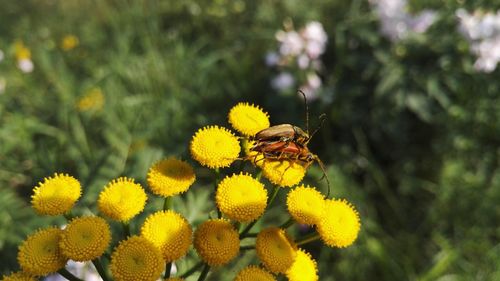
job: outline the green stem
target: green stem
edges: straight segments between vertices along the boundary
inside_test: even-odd
[[[73,281],[83,281],[83,280],[78,278],[71,273],[65,268],[63,268],[58,271],[59,274],[68,280]]]
[[[247,225],[243,231],[239,234],[240,239],[246,238],[248,233],[251,229],[257,222],[260,218],[256,220]],[[266,209],[268,209],[275,199],[281,187],[275,186],[272,194],[267,204]]]
[[[170,278],[170,275],[172,264],[171,262],[167,263],[166,266],[164,275],[164,279],[166,279]]]
[[[217,190],[218,184],[219,182],[220,172],[219,168],[215,168],[214,183],[214,194]],[[217,217],[220,218],[222,218],[222,214],[218,207],[216,206],[217,213]]]
[[[70,212],[72,211],[69,211],[63,215],[66,219],[69,223],[74,217],[74,215]]]
[[[179,277],[184,279],[190,276],[191,275],[203,266],[204,264],[203,262],[199,262],[190,269]]]
[[[208,273],[210,270],[210,266],[208,264],[204,264],[204,266],[203,270],[200,275],[198,279],[198,281],[203,281],[207,277]]]
[[[257,237],[258,233],[249,233],[244,236],[246,237],[242,237],[242,239],[247,238],[253,238]]]
[[[318,240],[320,237],[321,236],[317,233],[315,232],[311,234],[304,237],[300,240],[296,241],[297,246],[304,245],[304,244]]]
[[[130,233],[130,226],[129,222],[122,222],[123,229],[125,237],[126,238],[131,236]]]
[[[173,202],[172,197],[168,196],[170,197],[165,197],[163,209],[165,211],[173,209]]]
[[[279,186],[275,186],[272,194],[270,199],[269,200],[267,204],[267,210],[270,206],[274,201],[280,189],[280,187]]]
[[[256,178],[259,182],[262,176],[262,171],[263,170],[259,169],[256,175]]]
[[[286,222],[281,225],[280,228],[285,229],[289,228],[291,226],[295,223],[293,219],[291,218],[289,218]]]
[[[240,251],[252,250],[255,249],[255,246],[251,245],[249,246],[242,246],[240,247]]]
[[[108,281],[110,280],[99,259],[100,258],[95,258],[97,259],[92,260],[92,262],[94,265],[97,271],[103,280],[104,281]]]

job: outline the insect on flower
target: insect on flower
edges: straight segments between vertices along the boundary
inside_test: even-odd
[[[326,179],[328,187],[328,197],[330,190],[330,186],[324,165],[318,156],[309,151],[307,145],[313,136],[319,129],[325,120],[324,114],[320,116],[321,124],[312,134],[309,134],[309,115],[306,97],[304,93],[299,90],[299,92],[303,95],[306,108],[306,132],[299,127],[289,124],[275,125],[260,131],[253,137],[254,144],[249,150],[262,153],[264,162],[266,160],[283,160],[296,161],[305,166],[306,170],[314,161],[318,163],[323,172],[323,178]]]

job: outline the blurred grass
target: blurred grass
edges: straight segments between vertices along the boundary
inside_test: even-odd
[[[376,18],[365,1],[314,1],[308,4],[298,1],[117,1],[37,0],[17,1],[0,0],[0,48],[7,56],[0,64],[0,75],[7,80],[7,88],[0,101],[0,273],[15,270],[16,246],[33,230],[44,225],[63,221],[37,217],[29,207],[30,190],[41,180],[57,171],[70,173],[82,181],[86,194],[76,210],[81,213],[93,210],[98,192],[107,181],[122,175],[133,177],[143,184],[150,163],[169,154],[191,161],[186,149],[192,134],[201,126],[216,124],[227,125],[226,115],[231,106],[240,101],[255,102],[269,111],[272,123],[304,124],[302,100],[278,95],[268,85],[273,72],[264,65],[265,52],[276,48],[274,34],[289,17],[297,27],[310,20],[321,20],[329,36],[328,50],[323,57],[325,89],[334,97],[331,103],[311,102],[311,124],[320,113],[327,112],[328,122],[311,142],[311,149],[327,164],[334,196],[346,198],[359,209],[362,221],[361,236],[354,245],[346,249],[329,249],[316,242],[306,247],[318,261],[320,280],[392,280],[495,280],[499,278],[500,198],[500,111],[498,71],[488,75],[474,73],[467,45],[457,32],[454,12],[460,5],[453,1],[443,1],[438,22],[424,35],[393,44],[380,36]],[[198,186],[174,202],[176,208],[195,224],[206,218],[210,176],[206,170],[198,169]],[[36,70],[30,74],[22,74],[15,66],[13,43],[21,40],[31,51]],[[213,274],[210,280],[228,280],[254,256],[246,252],[244,259]],[[102,105],[82,111],[78,104],[95,89],[102,93]],[[78,36],[79,46],[66,52],[60,48],[61,39],[68,34]],[[325,189],[319,168],[313,166],[305,182]],[[264,222],[284,222],[285,210],[276,208]],[[494,8],[494,1],[483,1],[485,6]],[[182,261],[180,267],[187,268],[191,263]],[[153,199],[152,208],[162,205]],[[417,3],[415,9],[428,7]]]

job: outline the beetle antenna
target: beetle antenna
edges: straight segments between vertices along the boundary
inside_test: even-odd
[[[315,156],[314,154],[314,158],[318,163],[323,173],[323,176],[319,179],[322,180],[324,178],[326,180],[328,189],[326,198],[329,198],[330,196],[330,182],[328,177],[326,171],[325,167],[323,163],[316,154]]]
[[[325,113],[324,113],[319,116],[320,122],[319,126],[317,127],[313,133],[309,136],[309,140],[312,139],[312,138],[320,129],[323,125],[327,118]]]
[[[307,100],[305,93],[301,90],[299,88],[298,92],[303,96],[304,99],[305,109],[306,130],[306,133],[309,134],[309,111],[308,107]]]

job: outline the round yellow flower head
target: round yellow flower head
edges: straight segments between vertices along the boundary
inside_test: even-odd
[[[241,270],[238,274],[234,280],[235,281],[276,281],[276,280],[273,275],[258,266],[250,265]]]
[[[192,239],[192,230],[187,220],[179,214],[173,211],[169,210],[167,211],[158,211],[148,216],[141,228],[141,236],[153,243],[156,247],[160,249],[166,262],[171,262],[184,256],[189,249]]]
[[[77,110],[81,112],[90,111],[96,111],[100,110],[104,107],[105,101],[105,97],[103,91],[99,88],[92,88],[81,97],[78,101],[76,105]]]
[[[147,199],[147,195],[141,186],[132,179],[124,177],[121,177],[110,182],[99,195],[98,204],[99,211],[103,213],[106,216],[112,219],[125,222],[141,212],[145,205]]]
[[[297,184],[302,180],[305,175],[306,171],[305,167],[297,161],[283,160],[282,161],[265,159],[263,162],[262,168],[263,172],[263,176],[267,178],[270,182],[276,185],[283,187],[289,187],[293,186]]]
[[[360,228],[360,220],[357,212],[352,205],[345,200],[339,200],[329,199],[325,201],[325,207],[324,214],[318,224],[317,229],[323,241],[329,246],[343,248],[352,244],[357,238]]]
[[[55,227],[50,227],[38,231],[28,237],[19,248],[17,259],[19,264],[24,272],[39,276],[43,276],[57,271],[65,266],[67,259],[62,254],[59,248],[59,244],[61,236],[62,230]]]
[[[67,225],[62,234],[59,244],[62,254],[70,259],[77,261],[90,261],[102,255],[107,248],[111,240],[111,233],[109,225],[103,218],[97,217],[80,217],[74,219]]]
[[[31,53],[30,49],[25,46],[23,42],[19,41],[17,41],[14,45],[14,52],[17,60],[20,60],[31,59]]]
[[[307,186],[301,185],[288,193],[287,200],[287,204],[288,210],[291,215],[298,223],[310,225],[315,225],[321,218],[323,214],[324,208],[324,196],[318,191],[314,188]]]
[[[33,207],[38,214],[45,215],[60,215],[69,212],[81,195],[81,186],[79,181],[73,177],[66,174],[55,174],[53,177],[45,178],[43,183],[41,183],[33,189],[34,194],[31,197]]]
[[[257,255],[267,269],[274,273],[285,273],[287,269],[291,266],[296,256],[297,247],[293,241],[284,230],[276,227],[271,227],[261,231],[257,236],[256,243],[256,249]]]
[[[241,222],[249,222],[254,220],[261,216],[265,209],[267,204],[267,192],[262,183],[247,174],[239,173],[241,174],[234,174],[223,179],[219,184],[216,193],[216,201],[218,208],[229,218]]]
[[[61,47],[64,51],[68,51],[73,49],[79,45],[79,38],[74,35],[65,35],[61,41]]]
[[[194,237],[194,246],[197,252],[204,261],[211,266],[217,266],[226,264],[234,258],[238,254],[240,241],[238,232],[234,228],[229,221],[222,219],[207,220],[199,226],[195,232]]]
[[[246,136],[254,136],[258,132],[269,127],[270,125],[269,118],[268,114],[261,109],[257,106],[251,105],[247,103],[240,102],[230,110],[228,117],[229,121],[233,128],[241,133]]]
[[[289,281],[318,281],[319,278],[317,274],[317,265],[310,255],[310,254],[301,249],[297,250],[297,255],[291,267],[286,271],[286,275]]]
[[[31,275],[27,273],[21,271],[19,272],[13,273],[9,275],[4,275],[1,280],[4,281],[36,281],[37,279]]]
[[[160,276],[164,268],[165,263],[159,249],[156,247],[144,237],[136,236],[132,236],[127,239],[120,242],[120,243],[115,249],[111,256],[110,269],[115,281],[146,281],[157,280]]]
[[[152,192],[157,195],[165,197],[176,195],[185,192],[194,182],[196,177],[192,167],[187,163],[172,157],[167,159],[162,160],[154,164],[149,170],[147,176],[147,182]]]
[[[216,168],[227,167],[238,158],[241,149],[237,138],[226,128],[215,126],[207,126],[197,131],[190,143],[190,150],[192,157],[202,165],[211,168]]]

